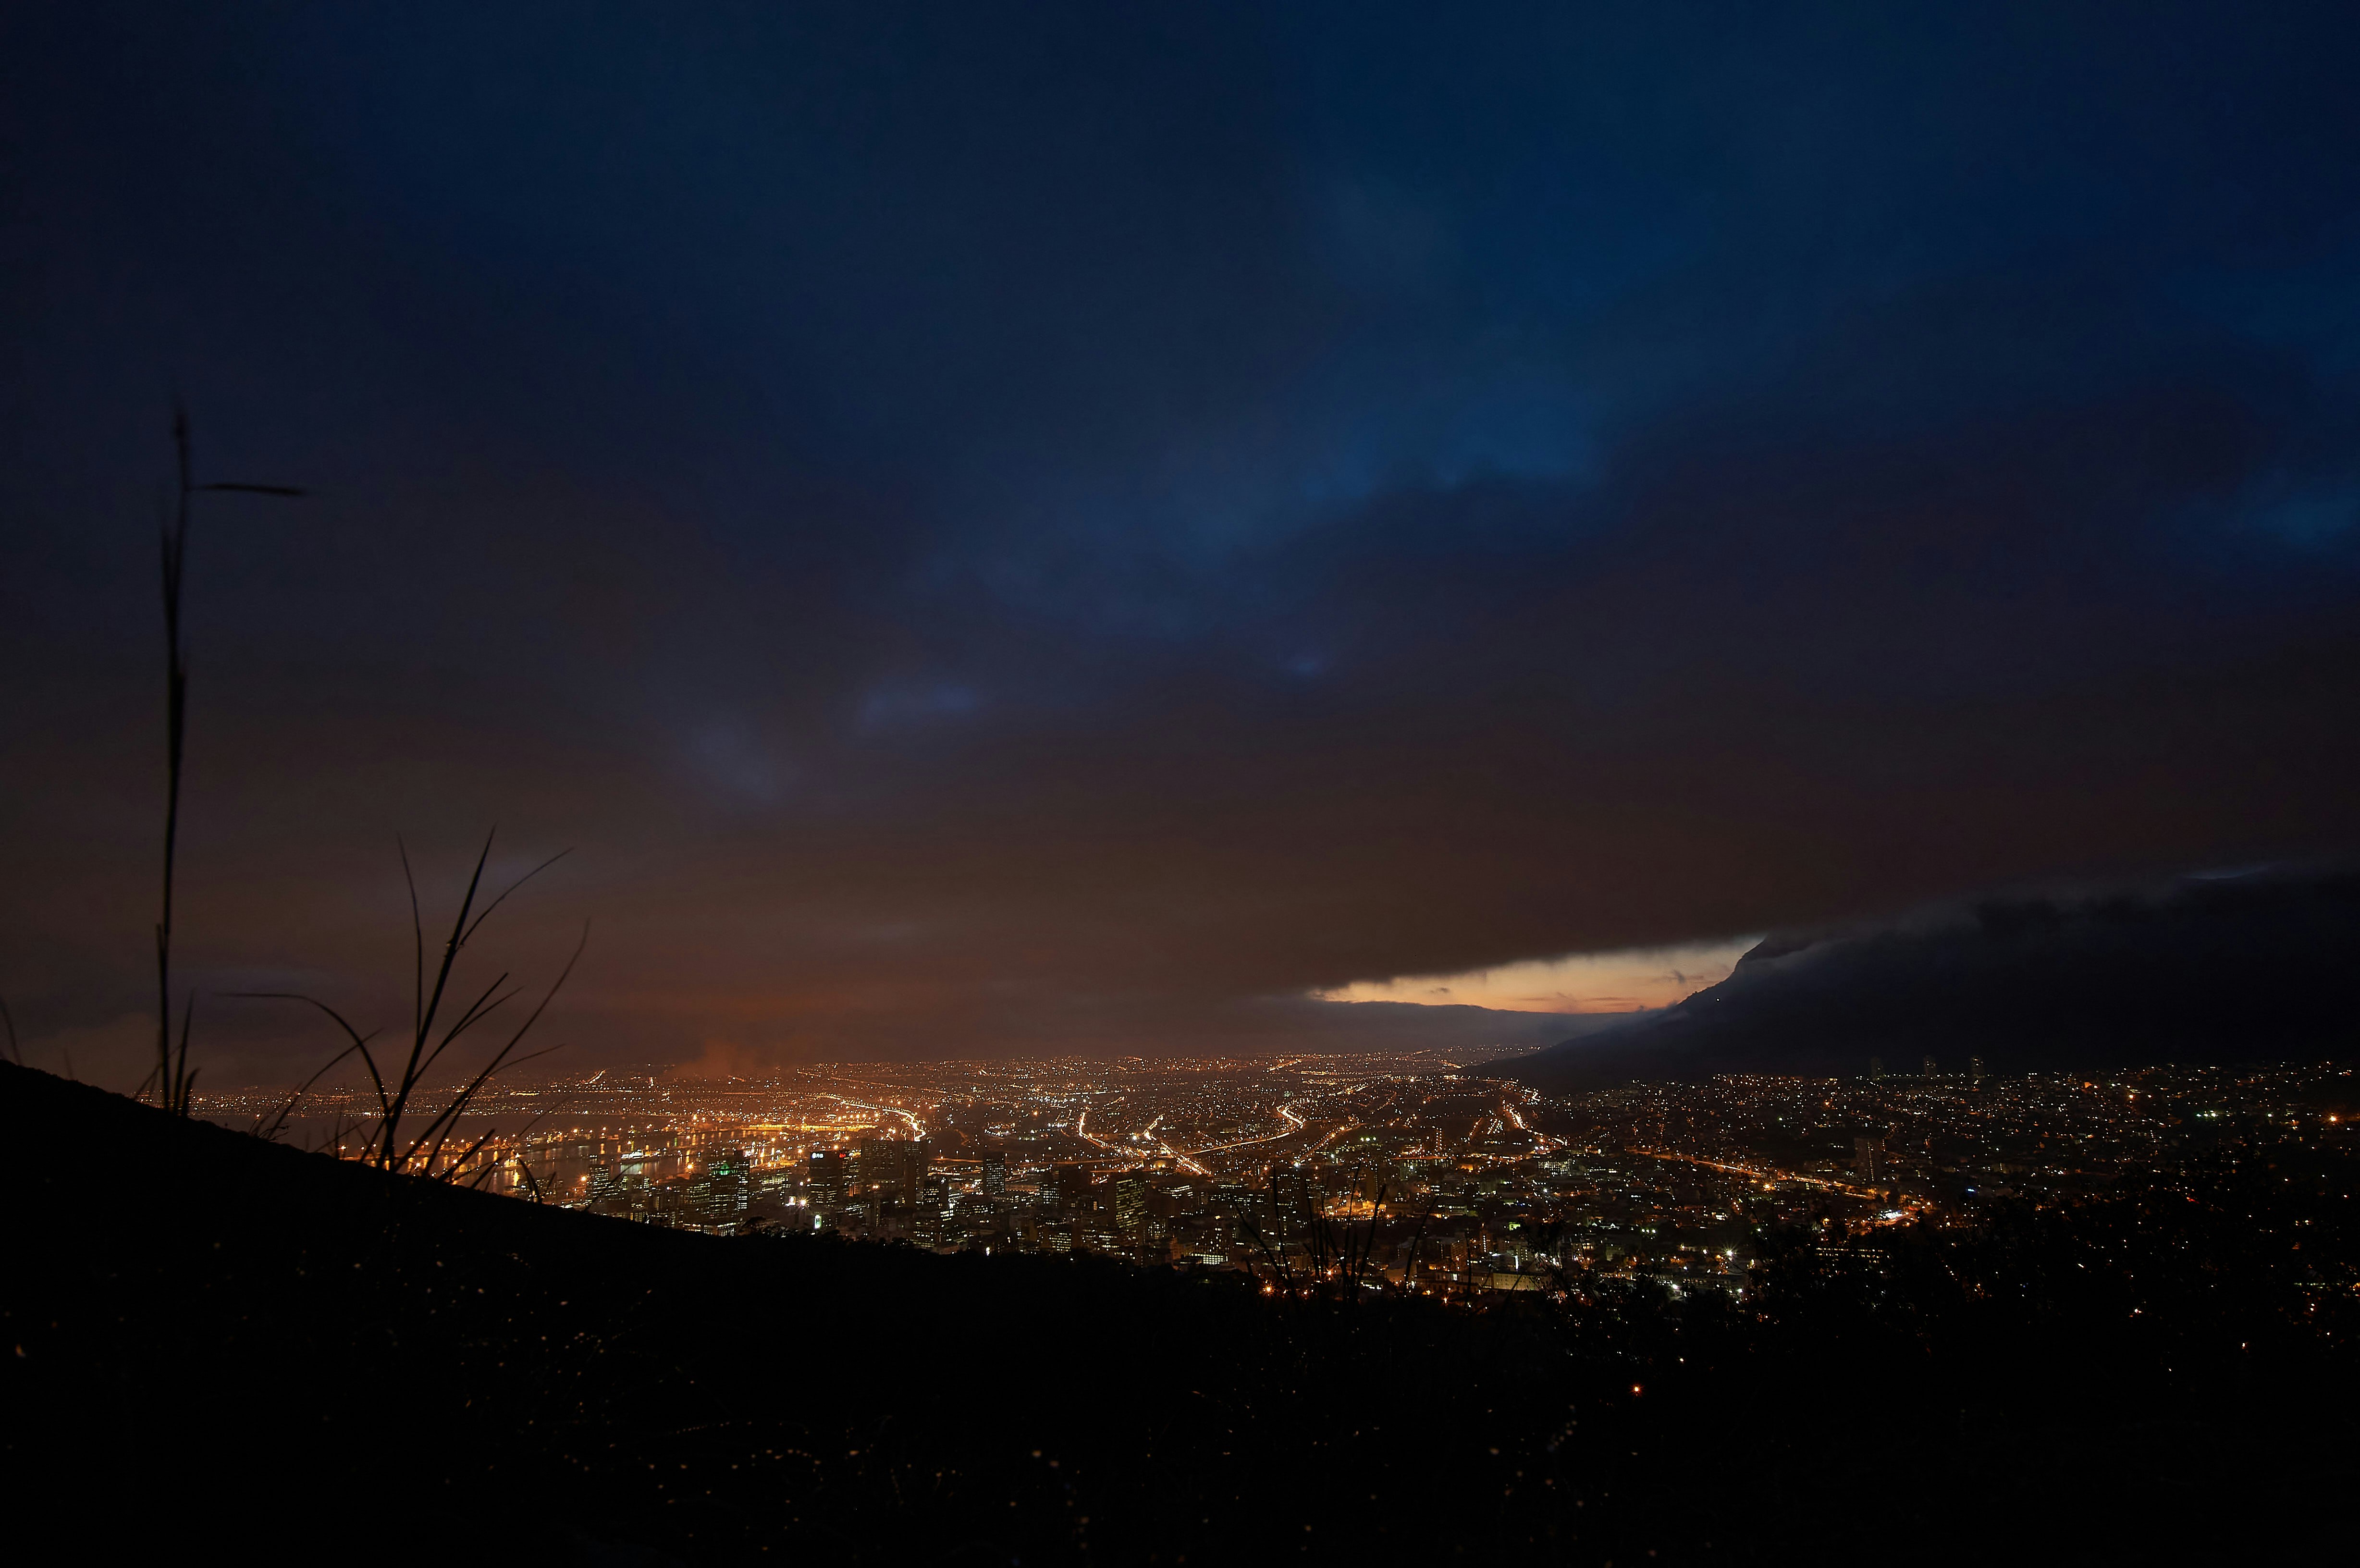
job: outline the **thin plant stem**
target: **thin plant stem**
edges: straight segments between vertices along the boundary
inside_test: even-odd
[[[194,1074],[187,1066],[193,997],[186,1010],[176,1050],[170,1020],[172,997],[171,956],[178,833],[185,754],[188,673],[182,616],[184,579],[193,498],[200,492],[228,492],[290,498],[305,494],[296,487],[230,482],[198,485],[194,478],[190,427],[185,407],[175,407],[173,430],[177,483],[173,503],[163,526],[160,554],[161,585],[167,647],[167,793],[162,853],[160,909],[155,932],[158,1005],[156,1062],[140,1092],[152,1085],[163,1108],[182,1117],[190,1114]]]
[[[177,480],[174,506],[164,534],[161,551],[162,592],[167,647],[167,796],[162,851],[161,905],[155,933],[158,995],[158,1057],[153,1080],[167,1110],[180,1111],[172,1070],[170,953],[180,802],[184,757],[187,675],[181,622],[182,591],[192,490],[189,425],[185,409],[176,408],[173,426]]]
[[[429,1115],[412,1110],[441,1058],[457,1040],[519,994],[520,988],[503,990],[510,976],[502,972],[447,1024],[441,1023],[458,957],[486,920],[509,895],[563,855],[552,856],[512,882],[476,912],[494,836],[487,834],[450,928],[431,991],[427,985],[422,919],[406,845],[396,840],[413,915],[413,1027],[406,1054],[381,1064],[369,1040],[336,1010],[313,996],[296,993],[246,993],[243,995],[303,1002],[330,1018],[350,1043],[290,1096],[278,1113],[278,1125],[318,1077],[348,1056],[358,1054],[370,1075],[379,1111],[358,1158],[388,1171],[418,1172],[450,1181],[484,1145],[480,1138],[454,1161],[443,1158],[462,1117],[493,1077],[558,1048],[519,1053],[519,1048],[567,981],[587,944],[588,924],[563,966],[530,1012],[441,1108]],[[415,1114],[425,1119],[404,1141],[403,1127]]]

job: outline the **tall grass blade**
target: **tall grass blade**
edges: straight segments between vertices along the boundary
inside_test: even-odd
[[[167,792],[163,842],[160,909],[155,932],[158,1005],[156,1063],[138,1092],[143,1098],[151,1087],[167,1110],[185,1117],[191,1110],[195,1073],[187,1066],[192,999],[176,1049],[170,1026],[171,954],[179,813],[184,769],[188,681],[182,611],[192,496],[204,492],[230,492],[293,498],[305,493],[294,487],[240,482],[195,483],[190,425],[185,405],[175,404],[172,430],[177,483],[173,504],[164,521],[160,544],[161,587],[167,646]]]

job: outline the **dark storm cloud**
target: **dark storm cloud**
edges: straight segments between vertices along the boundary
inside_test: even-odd
[[[1507,1070],[1545,1089],[1576,1091],[1638,1079],[1699,1079],[1723,1073],[1854,1076],[1876,1066],[1914,1075],[1928,1059],[1941,1073],[1961,1074],[1976,1061],[1992,1073],[2101,1071],[2168,1062],[2275,1062],[2348,1050],[2355,1029],[2338,979],[2360,934],[2360,877],[2348,873],[2306,877],[2256,875],[2195,879],[2175,887],[2008,897],[1918,911],[1900,921],[1770,938],[1748,953],[1728,979],[1668,1007],[1516,1062]]]
[[[134,1036],[154,786],[148,540],[170,391],[191,400],[209,472],[314,486],[297,510],[211,509],[200,522],[188,931],[217,979],[291,971],[389,1011],[405,909],[388,847],[394,828],[451,853],[495,818],[528,850],[577,844],[516,933],[521,955],[550,964],[584,910],[600,931],[566,1027],[595,1051],[643,1056],[1276,1045],[1361,1026],[1275,1023],[1310,986],[1823,920],[1985,885],[2349,849],[2360,590],[2360,129],[2351,26],[2322,6],[1456,11],[639,8],[397,6],[296,12],[78,7],[6,23],[5,726],[6,988],[38,1036]],[[268,1070],[278,1025],[226,1010],[223,1051]]]

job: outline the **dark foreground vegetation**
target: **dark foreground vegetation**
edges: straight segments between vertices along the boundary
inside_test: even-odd
[[[136,1549],[364,1563],[443,1556],[561,1562],[1221,1563],[1347,1558],[1639,1563],[1826,1560],[1898,1551],[1916,1560],[2141,1561],[2342,1554],[2355,1527],[2355,1171],[2349,1156],[2296,1146],[2215,1154],[2096,1204],[1879,1242],[1882,1258],[1787,1235],[1746,1308],[1601,1287],[1582,1305],[1470,1312],[1419,1301],[1276,1301],[1228,1284],[1073,1259],[937,1256],[814,1239],[710,1238],[544,1208],[297,1152],[15,1067],[0,1067],[0,1127],[14,1175],[5,1222],[6,1468],[12,1534],[72,1544],[59,1559],[116,1560]]]

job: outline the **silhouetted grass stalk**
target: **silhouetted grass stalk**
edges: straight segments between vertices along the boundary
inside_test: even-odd
[[[195,1072],[188,1066],[188,1051],[193,1015],[193,996],[184,1004],[177,1047],[172,1031],[171,942],[179,812],[184,766],[187,702],[187,667],[182,623],[183,586],[193,496],[203,492],[228,492],[296,498],[305,493],[294,487],[226,482],[201,485],[194,483],[189,422],[184,408],[176,408],[173,426],[177,474],[176,498],[161,533],[161,572],[168,661],[167,717],[167,796],[163,842],[160,911],[155,932],[158,996],[158,1029],[156,1062],[138,1092],[143,1098],[152,1087],[160,1105],[174,1115],[189,1115]]]
[[[367,1071],[379,1111],[358,1158],[383,1169],[450,1178],[464,1171],[497,1133],[490,1129],[452,1160],[444,1157],[462,1116],[493,1076],[547,1053],[547,1050],[519,1054],[519,1049],[566,981],[586,944],[588,925],[561,971],[523,1021],[441,1107],[429,1113],[417,1106],[442,1057],[462,1038],[522,993],[522,986],[508,988],[510,974],[504,970],[449,1022],[442,1020],[458,957],[494,911],[515,891],[564,855],[563,851],[519,877],[476,912],[494,834],[487,833],[428,988],[422,920],[406,846],[398,843],[413,916],[413,1028],[408,1051],[398,1063],[382,1062],[371,1046],[377,1031],[363,1035],[336,1009],[315,997],[299,993],[246,993],[250,996],[301,1001],[326,1015],[351,1042],[290,1096],[275,1115],[274,1125],[282,1127],[296,1102],[328,1071],[356,1054]],[[420,1119],[405,1141],[404,1127],[416,1115]]]
[[[1375,1281],[1374,1243],[1390,1181],[1380,1181],[1366,1227],[1357,1233],[1348,1215],[1341,1225],[1330,1222],[1312,1192],[1310,1173],[1298,1170],[1293,1202],[1288,1203],[1282,1165],[1273,1161],[1262,1192],[1269,1217],[1268,1227],[1250,1211],[1241,1217],[1240,1234],[1259,1249],[1269,1268],[1272,1292],[1283,1296],[1320,1297],[1332,1288],[1348,1300],[1357,1299],[1360,1286]],[[1293,1250],[1299,1245],[1307,1263],[1299,1277],[1292,1264]],[[1354,1167],[1349,1190],[1357,1195],[1363,1166]],[[1423,1235],[1422,1217],[1416,1234]]]

